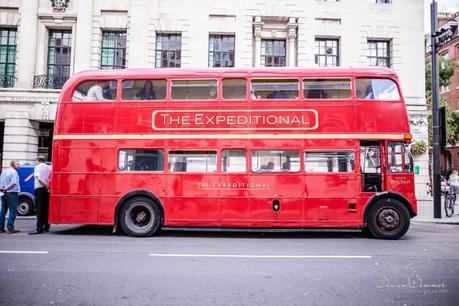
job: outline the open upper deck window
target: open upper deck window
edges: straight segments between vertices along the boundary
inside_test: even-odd
[[[164,100],[166,96],[167,83],[166,80],[125,80],[122,84],[122,100]]]
[[[303,82],[304,97],[307,99],[350,99],[351,95],[351,79],[304,79]]]
[[[95,102],[104,101],[111,101],[115,100],[116,96],[117,86],[117,81],[113,80],[98,80],[96,81],[87,81],[80,84],[74,92],[72,97],[72,101],[97,101]]]
[[[358,99],[381,100],[400,100],[400,95],[396,84],[393,80],[389,79],[378,79],[364,78],[356,79],[356,95]]]
[[[217,97],[217,80],[172,80],[172,88],[171,88],[173,100],[215,100]]]
[[[295,79],[253,79],[251,82],[251,91],[252,99],[297,99],[299,91],[298,86],[299,82]]]

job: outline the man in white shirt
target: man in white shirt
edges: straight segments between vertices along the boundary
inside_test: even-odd
[[[36,165],[34,171],[35,204],[37,213],[37,223],[36,230],[29,233],[30,235],[41,234],[49,231],[50,226],[48,222],[49,200],[49,194],[48,187],[51,169],[52,168],[45,163],[46,157],[41,155],[36,158]]]
[[[1,173],[0,178],[0,190],[3,194],[1,203],[0,214],[0,231],[5,233],[4,225],[6,212],[9,211],[9,216],[7,224],[7,233],[10,234],[18,233],[19,231],[14,228],[14,224],[16,216],[16,212],[18,203],[18,195],[20,191],[19,178],[17,171],[19,167],[19,161],[15,160],[10,162],[10,167]]]
[[[104,92],[104,88],[108,86],[108,81],[102,80],[101,81],[97,81],[96,84],[91,87],[88,91],[86,99],[88,101],[109,101],[109,99],[104,98],[103,94]]]

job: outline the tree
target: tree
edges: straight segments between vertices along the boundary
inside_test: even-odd
[[[456,114],[449,106],[447,102],[443,101],[440,96],[440,105],[446,107],[446,134],[447,142],[452,145],[456,144],[457,135],[459,131],[459,118]],[[453,61],[441,57],[439,61],[439,85],[444,87],[449,86],[451,82],[451,78],[456,68],[457,64]],[[431,112],[432,106],[432,91],[431,82],[432,70],[431,63],[430,59],[427,59],[425,67],[426,93],[427,107]],[[429,142],[432,143],[432,120],[430,115],[428,119],[429,125]]]

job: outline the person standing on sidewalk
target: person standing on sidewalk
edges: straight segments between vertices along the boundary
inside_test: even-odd
[[[0,229],[2,233],[6,231],[4,230],[6,212],[9,211],[9,215],[7,225],[7,234],[13,234],[21,231],[14,229],[14,222],[15,222],[18,203],[18,195],[20,191],[19,178],[17,171],[19,167],[19,161],[15,160],[10,162],[10,167],[6,170],[0,175],[0,191],[4,194],[2,198],[2,202],[0,212]]]
[[[51,169],[51,167],[46,164],[46,157],[41,155],[36,158],[36,165],[34,171],[35,204],[37,213],[37,219],[36,230],[28,234],[30,235],[41,234],[49,231],[50,226],[48,222],[49,200],[49,195],[48,186]]]
[[[454,191],[455,193],[459,193],[459,179],[458,172],[457,170],[453,170],[449,178],[448,182],[453,192]]]

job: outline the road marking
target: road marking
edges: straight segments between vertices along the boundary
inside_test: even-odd
[[[170,254],[152,253],[148,256],[157,257],[202,257],[225,258],[268,258],[291,259],[295,259],[318,258],[323,258],[340,259],[338,258],[347,259],[371,259],[373,256],[359,255],[249,255],[227,254]]]
[[[47,251],[16,251],[4,250],[0,250],[0,254],[49,254],[49,252]]]

